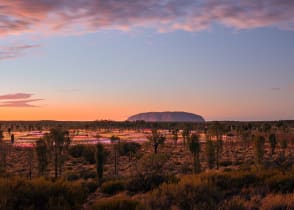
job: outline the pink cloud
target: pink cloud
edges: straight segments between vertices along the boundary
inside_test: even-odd
[[[36,102],[44,100],[42,99],[32,99],[30,100],[24,100],[10,101],[0,102],[0,107],[40,107],[37,105],[29,104],[32,102]]]
[[[129,30],[136,27],[142,27],[153,28],[159,31],[170,31],[174,30],[195,31],[205,30],[211,26],[215,22],[238,29],[248,29],[252,28],[273,26],[292,30],[294,21],[294,0],[225,0],[223,1],[215,0],[138,0],[134,1],[130,0],[49,0],[44,1],[34,0],[15,0],[13,1],[1,1],[0,6],[0,35],[5,36],[13,34],[36,33],[54,34],[59,33],[71,34],[76,33],[85,33],[105,29]]]
[[[9,99],[7,100],[14,99],[12,100],[17,99],[25,99],[29,98],[34,94],[22,93],[13,93],[15,94],[10,94],[0,95],[0,100],[5,100]]]
[[[18,45],[4,46],[0,46],[0,60],[12,59],[23,55],[25,51],[29,50],[30,49],[39,47],[41,46],[37,45],[21,44],[23,45]]]
[[[38,105],[30,104],[33,102],[38,102],[43,100],[45,99],[32,99],[33,94],[25,93],[13,93],[15,94],[10,94],[0,95],[0,107],[39,107]]]

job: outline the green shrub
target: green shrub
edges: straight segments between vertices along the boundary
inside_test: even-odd
[[[105,193],[106,194],[113,195],[124,190],[125,190],[125,183],[123,181],[119,180],[114,180],[116,181],[109,181],[102,184],[101,188],[101,192]]]
[[[84,149],[84,145],[74,145],[69,148],[69,153],[71,156],[76,158],[81,157]]]
[[[137,201],[126,198],[114,198],[110,199],[100,199],[94,203],[91,209],[94,210],[136,210],[139,205],[139,202]]]

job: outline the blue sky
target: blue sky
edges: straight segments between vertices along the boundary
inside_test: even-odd
[[[108,29],[104,28],[76,33],[62,31],[62,33],[38,33],[37,27],[29,33],[20,31],[17,35],[11,34],[6,34],[0,37],[0,68],[2,72],[0,87],[2,97],[8,94],[25,93],[32,94],[30,99],[41,99],[30,102],[17,102],[7,99],[9,103],[1,104],[0,113],[4,119],[33,119],[86,120],[104,119],[125,120],[128,116],[138,112],[153,111],[187,111],[203,115],[207,120],[269,120],[294,119],[294,31],[289,28],[276,27],[274,23],[266,25],[250,26],[251,22],[247,23],[249,27],[244,27],[244,23],[239,20],[238,25],[229,25],[218,23],[212,23],[204,28],[192,30],[180,29],[161,31],[154,27],[146,26],[132,27],[125,29]],[[290,20],[282,16],[287,22],[292,23],[293,18],[290,14]],[[171,23],[178,22],[172,18]],[[3,55],[13,55],[7,58]],[[20,98],[14,100],[24,100]]]

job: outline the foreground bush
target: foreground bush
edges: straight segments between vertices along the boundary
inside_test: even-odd
[[[273,194],[265,197],[262,201],[260,210],[289,210],[294,209],[294,194]]]
[[[140,176],[139,175],[132,177],[127,183],[126,188],[130,193],[134,193],[147,192],[158,187],[159,186],[163,183],[175,183],[179,180],[177,178],[172,176],[156,175],[152,175]]]
[[[147,209],[150,210],[171,209],[172,207],[176,209],[187,210],[198,210],[204,209],[208,210],[212,209],[216,209],[219,203],[223,198],[222,192],[214,186],[208,184],[202,183],[200,179],[199,179],[194,176],[187,176],[181,180],[178,184],[164,184],[162,185],[151,193],[149,195],[146,199],[146,203],[145,204]]]
[[[128,198],[112,198],[108,199],[104,198],[105,199],[100,199],[94,203],[91,209],[94,210],[136,210],[139,206],[140,205],[138,201],[132,200]]]
[[[81,209],[81,207],[88,194],[88,190],[86,188],[82,187],[80,183],[72,183],[59,181],[57,182],[52,182],[40,179],[29,181],[21,179],[0,179],[0,210],[24,210],[28,209],[33,210],[54,210],[76,210]]]
[[[113,195],[124,190],[125,188],[125,183],[123,181],[119,180],[114,180],[116,181],[109,181],[102,184],[101,188],[101,192],[102,192],[109,195]]]

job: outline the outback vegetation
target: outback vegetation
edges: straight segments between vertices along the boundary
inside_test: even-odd
[[[218,122],[196,123],[148,123],[143,121],[131,122],[113,122],[107,121],[85,122],[66,122],[42,121],[40,122],[0,122],[0,209],[71,209],[114,210],[152,210],[167,209],[192,210],[205,209],[212,210],[259,209],[263,210],[294,209],[294,171],[293,167],[294,135],[294,121],[264,122]],[[43,134],[33,141],[23,143],[19,133],[41,132]],[[136,137],[132,139],[125,136],[130,134],[144,136],[144,141]],[[83,136],[83,140],[76,140],[76,136]],[[95,140],[91,140],[90,135],[95,136]],[[109,142],[103,142],[107,138]]]

